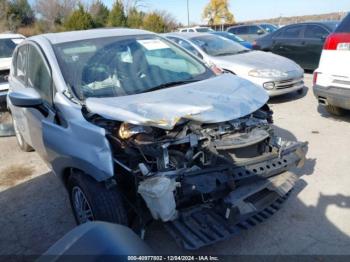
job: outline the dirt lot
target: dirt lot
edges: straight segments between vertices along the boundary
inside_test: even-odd
[[[305,168],[301,171],[304,175],[284,208],[266,222],[227,241],[196,251],[197,254],[350,254],[350,151],[350,116],[343,118],[330,117],[322,108],[318,108],[310,87],[312,76],[306,74],[306,84],[309,88],[307,93],[301,96],[293,94],[273,99],[270,103],[275,113],[275,121],[277,132],[286,137],[310,142],[309,153]],[[9,254],[41,254],[58,239],[75,226],[66,193],[60,183],[38,157],[36,153],[20,153],[14,137],[10,138],[0,138],[0,255]],[[155,224],[146,232],[146,240],[156,252],[172,254],[184,253],[164,231],[161,225]]]

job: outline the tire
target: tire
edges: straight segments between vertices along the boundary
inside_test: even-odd
[[[25,140],[19,130],[16,123],[15,119],[12,116],[12,121],[15,133],[17,143],[21,150],[25,152],[30,152],[34,150]]]
[[[302,89],[297,90],[297,94],[300,95],[302,95],[304,92],[304,88],[300,88]]]
[[[124,225],[128,225],[127,215],[122,197],[117,188],[107,189],[103,183],[99,183],[95,181],[87,175],[81,172],[75,172],[68,178],[68,189],[71,205],[77,224],[82,224],[91,221],[102,221],[120,224]],[[79,199],[86,204],[78,206]]]
[[[331,105],[327,105],[326,108],[327,111],[331,114],[336,116],[340,116],[344,115],[345,111],[344,109]]]

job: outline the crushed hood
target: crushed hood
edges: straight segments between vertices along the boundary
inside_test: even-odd
[[[86,101],[86,107],[91,112],[102,116],[107,119],[115,120],[138,125],[144,125],[157,127],[169,130],[173,128],[180,119],[185,119],[194,120],[203,123],[213,123],[222,122],[239,118],[252,113],[263,106],[268,101],[268,94],[261,88],[246,80],[230,74],[225,74],[201,81],[151,92],[133,95],[117,97],[99,98],[88,98]]]

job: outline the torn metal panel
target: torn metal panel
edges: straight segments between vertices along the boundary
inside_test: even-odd
[[[265,91],[250,82],[229,74],[226,74],[206,80],[152,92],[120,97],[106,98],[87,98],[86,103],[87,109],[108,119],[121,121],[139,125],[144,125],[153,126],[169,130],[173,128],[180,119],[188,119],[197,121],[203,123],[217,123],[239,118],[250,114],[263,106],[268,101],[268,96]]]

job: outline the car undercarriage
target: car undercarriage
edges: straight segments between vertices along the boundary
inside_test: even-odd
[[[179,120],[172,130],[130,124],[107,120],[95,114],[87,116],[89,121],[107,129],[107,136],[112,146],[115,165],[115,179],[119,189],[123,192],[124,198],[138,218],[143,230],[150,220],[160,220],[164,222],[165,227],[180,245],[187,249],[196,249],[226,239],[242,230],[262,222],[274,213],[286,199],[298,178],[290,169],[303,166],[308,143],[285,141],[275,135],[272,125],[272,112],[266,105],[250,115],[237,119],[220,123],[210,124],[183,119]]]

